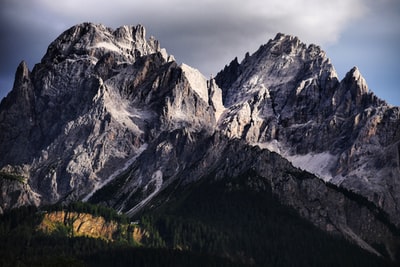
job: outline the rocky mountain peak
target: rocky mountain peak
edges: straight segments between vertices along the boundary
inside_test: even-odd
[[[381,100],[372,93],[374,92],[370,92],[366,81],[363,77],[360,71],[357,67],[353,67],[345,76],[343,80],[340,82],[340,86],[337,87],[332,98],[332,102],[337,113],[346,115],[353,115],[364,110],[369,107],[376,107],[380,105],[387,105],[386,102]]]
[[[118,41],[135,40],[139,41],[141,40],[145,40],[146,32],[145,28],[141,25],[140,24],[135,27],[129,26],[122,26],[118,28],[114,31],[114,35]]]
[[[25,61],[22,61],[17,68],[15,80],[18,81],[26,81],[24,80],[29,79],[29,70],[27,65]]]
[[[299,195],[295,199],[290,192],[298,191],[299,180],[303,179],[305,195],[316,194],[330,182],[363,196],[370,206],[381,209],[389,222],[399,227],[400,187],[396,177],[400,177],[399,156],[399,109],[391,108],[371,94],[358,68],[353,68],[341,82],[329,59],[319,46],[305,44],[296,37],[280,34],[260,47],[253,55],[247,54],[241,62],[236,58],[210,81],[197,70],[184,64],[180,65],[170,59],[154,37],[146,39],[144,26],[123,26],[113,30],[102,25],[84,23],[75,26],[61,34],[49,47],[41,62],[30,72],[23,61],[17,69],[14,88],[0,106],[0,173],[9,178],[1,186],[4,197],[23,192],[24,199],[13,205],[11,196],[0,201],[0,209],[33,203],[39,205],[62,201],[95,200],[116,208],[132,216],[151,201],[159,192],[174,184],[185,184],[214,175],[235,177],[251,166],[272,185],[283,184],[281,194],[287,194],[286,203],[304,211],[316,211],[313,203],[344,203],[321,195],[315,201]],[[271,161],[282,166],[282,181],[277,182]],[[310,220],[332,229],[324,222],[331,221],[316,214]],[[334,226],[340,231],[347,231],[347,225],[340,225],[349,217],[345,214]],[[312,173],[325,181],[310,178],[304,172],[295,171],[293,166]],[[288,178],[293,179],[293,184],[286,188]],[[299,179],[293,177],[293,173],[298,173]],[[259,158],[263,154],[269,158]]]
[[[13,88],[16,89],[12,91],[14,91],[14,98],[19,98],[19,101],[22,101],[22,99],[28,100],[30,92],[29,93],[31,80],[30,76],[31,74],[25,61],[22,61],[18,66],[15,74],[15,78]],[[10,102],[10,99],[6,100]]]
[[[383,155],[392,155],[392,158],[398,158],[399,135],[395,134],[397,126],[388,126],[399,122],[395,117],[399,114],[397,108],[392,108],[369,91],[367,84],[356,66],[348,72],[343,80],[339,81],[335,70],[326,54],[316,45],[306,45],[294,37],[279,33],[275,38],[264,45],[252,55],[248,56],[240,63],[235,60],[216,76],[216,81],[222,87],[225,105],[227,109],[220,124],[222,131],[231,138],[239,138],[276,152],[291,161],[294,166],[304,169],[327,181],[342,185],[351,190],[360,193],[386,210],[393,220],[400,225],[400,219],[397,215],[400,188],[396,177],[400,177],[400,167],[397,161],[381,161]],[[397,115],[388,117],[388,113]],[[392,192],[387,195],[382,192]]]
[[[198,70],[185,65],[180,66],[169,57],[154,37],[145,40],[145,30],[143,26],[123,26],[113,30],[102,25],[84,23],[75,26],[61,34],[49,47],[41,63],[37,64],[30,74],[25,64],[21,63],[16,75],[16,86],[9,95],[9,105],[2,105],[0,112],[0,150],[8,156],[0,158],[0,169],[7,165],[18,166],[26,164],[28,171],[24,174],[32,185],[33,189],[42,194],[41,203],[55,202],[68,195],[71,200],[81,198],[107,181],[108,177],[120,169],[121,164],[131,163],[146,146],[161,134],[177,128],[184,128],[190,131],[204,131],[213,132],[216,121],[223,110],[220,89],[214,84],[210,84]],[[28,92],[20,102],[20,91]]]
[[[345,79],[344,77],[345,82],[354,84],[355,85],[350,88],[354,90],[353,94],[358,95],[360,95],[367,94],[369,91],[367,84],[365,80],[361,74],[360,69],[359,71],[358,67],[353,67],[346,75]]]
[[[297,92],[302,81],[310,81],[314,80],[318,83],[324,84],[329,91],[332,87],[331,83],[337,83],[338,80],[336,72],[329,59],[321,48],[315,45],[308,46],[296,37],[279,33],[266,44],[261,46],[254,54],[245,57],[239,65],[234,61],[216,76],[216,80],[218,84],[223,90],[224,104],[229,106],[242,99],[255,90],[259,90],[260,86],[267,89],[273,97],[279,98],[283,101],[289,96]]]
[[[306,59],[315,58],[321,58],[326,59],[326,53],[322,50],[320,46],[313,44],[308,45],[300,40],[297,36],[290,35],[281,33],[278,33],[274,39],[270,39],[268,43],[260,47],[267,49],[267,55],[278,57],[284,55],[289,55],[301,57]]]
[[[282,53],[287,54],[296,53],[296,51],[300,49],[305,49],[306,45],[300,41],[298,37],[281,33],[278,33],[275,37],[275,38],[269,41],[267,45],[272,45],[273,48],[272,53],[277,54],[275,55],[284,54]]]
[[[22,61],[17,68],[13,89],[0,103],[0,148],[1,154],[5,154],[8,156],[0,158],[0,165],[6,161],[11,163],[20,162],[25,162],[32,152],[32,145],[27,141],[27,137],[29,134],[30,128],[34,123],[35,118],[33,114],[34,106],[34,92],[31,78],[31,74],[27,66],[26,62]],[[10,138],[14,140],[14,142],[9,142]]]
[[[142,25],[132,26],[123,26],[114,30],[103,25],[90,23],[84,23],[73,26],[63,33],[51,44],[41,62],[57,63],[68,59],[72,60],[84,55],[95,63],[103,56],[108,53],[115,55],[121,63],[126,62],[132,63],[135,59],[141,56],[158,52],[162,52],[167,57],[165,50],[161,49],[158,41],[153,38],[146,40],[146,33],[145,29]]]

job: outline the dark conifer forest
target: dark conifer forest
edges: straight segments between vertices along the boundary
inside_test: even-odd
[[[0,217],[0,266],[7,266],[364,266],[388,266],[395,265],[354,245],[345,240],[322,231],[303,219],[291,208],[281,205],[272,194],[271,189],[257,182],[258,177],[250,172],[239,177],[219,180],[204,179],[187,187],[174,183],[153,200],[149,207],[133,218],[122,216],[112,209],[99,205],[77,202],[67,206],[55,205],[41,208],[25,207],[13,210]],[[127,237],[121,236],[113,241],[69,234],[67,221],[64,228],[50,233],[41,232],[37,227],[43,219],[44,214],[61,210],[72,212],[92,214],[117,223],[135,225],[147,233],[140,243]],[[178,189],[180,194],[171,194]]]

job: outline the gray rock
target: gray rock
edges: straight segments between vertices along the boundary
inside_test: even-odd
[[[201,179],[239,176],[250,171],[260,177],[249,181],[254,191],[270,187],[283,204],[293,207],[304,217],[323,230],[346,237],[369,251],[377,253],[371,244],[383,244],[391,254],[399,243],[400,213],[400,109],[390,106],[370,92],[358,69],[354,68],[340,82],[332,65],[320,47],[303,43],[295,37],[279,34],[252,55],[247,54],[241,63],[235,59],[213,79],[208,80],[198,71],[184,64],[179,66],[154,38],[146,39],[143,26],[124,26],[114,30],[101,25],[84,23],[67,30],[51,44],[41,62],[30,72],[24,62],[17,69],[14,88],[0,104],[0,172],[7,177],[23,177],[23,181],[0,179],[0,212],[23,205],[41,205],[63,201],[82,200],[106,204],[131,216],[150,203],[157,194],[175,183],[186,185]]]
[[[362,195],[390,214],[391,220],[400,227],[399,193],[400,173],[399,153],[400,137],[399,131],[400,119],[399,108],[390,106],[370,92],[359,70],[355,67],[339,82],[336,72],[323,51],[316,45],[307,46],[294,37],[278,34],[275,39],[271,40],[252,55],[248,55],[239,65],[235,60],[216,76],[216,80],[222,88],[227,111],[220,122],[219,128],[229,137],[246,139],[250,144],[258,145],[279,153],[292,162],[295,166],[309,171],[326,180]]]

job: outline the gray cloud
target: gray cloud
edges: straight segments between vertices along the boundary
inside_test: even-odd
[[[159,0],[131,1],[115,0],[111,1],[81,0],[58,1],[46,0],[3,0],[0,16],[2,43],[1,51],[3,62],[0,68],[0,91],[5,78],[13,74],[20,60],[25,59],[31,67],[42,57],[48,45],[58,35],[72,25],[86,21],[101,23],[114,28],[127,24],[142,24],[146,27],[148,34],[154,35],[169,52],[174,55],[179,62],[184,62],[201,70],[205,75],[214,74],[237,55],[240,59],[247,51],[252,52],[279,32],[295,35],[307,43],[316,43],[336,51],[332,55],[339,55],[342,34],[354,23],[363,19],[371,9],[382,8],[389,3],[397,6],[394,0],[339,0],[335,1],[327,0],[251,0],[247,1],[229,0],[217,1],[213,0],[195,1],[172,0],[166,1]],[[376,33],[381,31],[380,25],[376,25]],[[398,14],[393,16],[398,20]],[[377,14],[378,19],[383,17]],[[372,33],[366,35],[370,38]]]

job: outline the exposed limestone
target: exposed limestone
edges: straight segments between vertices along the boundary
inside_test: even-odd
[[[7,165],[18,166],[26,165],[29,170],[26,174],[29,188],[42,196],[34,203],[39,204],[53,203],[63,199],[67,201],[81,199],[105,181],[140,152],[141,147],[156,138],[162,132],[184,127],[213,131],[216,121],[215,110],[221,113],[216,84],[210,93],[206,79],[196,82],[203,75],[189,67],[180,67],[160,47],[159,42],[152,37],[146,41],[144,26],[124,26],[114,30],[101,25],[85,23],[73,27],[62,34],[50,45],[40,64],[36,65],[31,74],[25,63],[21,63],[17,71],[14,88],[1,104],[0,113],[0,148],[2,152],[0,159],[0,167]],[[8,203],[9,197],[0,203],[1,208],[12,207],[14,203]],[[209,101],[211,92],[213,100]]]
[[[240,64],[236,59],[213,79],[208,80],[198,71],[186,65],[179,66],[152,36],[146,41],[144,26],[124,26],[114,30],[98,24],[85,23],[73,27],[62,34],[51,44],[41,62],[30,72],[24,62],[17,69],[13,91],[0,103],[0,168],[2,172],[24,176],[24,181],[1,179],[0,212],[21,205],[39,205],[83,199],[107,205],[132,215],[151,202],[154,197],[176,181],[184,185],[206,177],[234,177],[250,170],[256,172],[273,190],[282,203],[293,207],[304,217],[320,228],[350,239],[369,251],[376,252],[371,244],[380,243],[392,251],[399,242],[395,232],[400,228],[400,111],[398,107],[391,107],[370,92],[358,69],[354,68],[340,82],[331,63],[319,46],[303,44],[297,37],[279,34],[252,55],[247,54]],[[114,226],[100,221],[92,221],[105,230],[108,239]],[[79,222],[78,228],[94,235],[102,235]],[[320,179],[295,168],[283,158],[290,160],[295,166],[316,174]],[[75,220],[76,214],[53,216]],[[85,216],[83,220],[98,220]]]
[[[400,170],[399,155],[400,133],[399,135],[400,115],[399,108],[389,106],[369,91],[365,80],[361,75],[359,70],[355,66],[340,83],[335,70],[323,51],[316,45],[307,46],[294,37],[278,34],[275,39],[271,40],[252,55],[246,57],[240,64],[235,60],[217,75],[216,79],[224,92],[224,102],[227,109],[218,127],[229,137],[242,138],[253,144],[272,149],[293,162],[297,167],[310,171],[324,179],[363,195],[390,214],[391,220],[400,227]],[[320,162],[320,170],[315,167],[315,162]],[[329,158],[315,156],[330,154]]]

